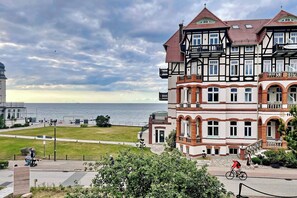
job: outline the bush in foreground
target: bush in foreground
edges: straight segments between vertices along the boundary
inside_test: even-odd
[[[162,197],[197,197],[201,198],[216,197],[228,197],[228,194],[224,188],[223,184],[219,182],[217,178],[208,174],[206,168],[204,167],[198,170],[195,163],[184,158],[179,152],[175,151],[171,153],[164,153],[161,155],[152,155],[136,154],[126,151],[121,153],[114,159],[114,163],[107,156],[97,164],[100,168],[96,176],[93,180],[93,187],[88,189],[82,189],[78,190],[74,193],[69,193],[66,197],[70,198],[79,197],[160,197],[162,194]]]

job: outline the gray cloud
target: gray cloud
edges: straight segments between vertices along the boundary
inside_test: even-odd
[[[123,91],[128,90],[156,92],[161,89],[166,90],[166,82],[158,77],[158,66],[165,66],[163,44],[177,29],[179,23],[183,21],[187,24],[202,10],[204,1],[199,2],[192,0],[177,1],[161,0],[101,0],[97,1],[93,0],[84,1],[78,0],[67,1],[53,0],[41,1],[37,0],[17,1],[3,0],[0,4],[0,59],[6,66],[8,81],[8,89],[44,89],[112,91]],[[222,19],[271,18],[280,10],[280,5],[272,0],[229,0],[223,1],[209,0],[207,7]],[[283,2],[284,9],[294,14],[296,7],[293,0]]]

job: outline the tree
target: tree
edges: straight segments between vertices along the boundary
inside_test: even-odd
[[[5,122],[4,115],[2,115],[4,114],[0,115],[0,129],[2,129],[6,127]]]
[[[111,126],[110,122],[109,124],[110,116],[106,115],[107,116],[99,115],[101,116],[97,116],[96,121],[96,125],[99,127],[111,127]]]
[[[291,125],[293,126],[293,130],[285,129],[285,139],[288,143],[288,147],[293,150],[296,151],[297,149],[297,106],[295,105],[291,107],[290,112],[290,113],[293,117],[293,119],[291,121]]]
[[[172,149],[176,148],[176,130],[172,130],[168,137],[166,137],[166,142],[170,149],[170,150],[174,150]]]
[[[109,157],[107,156],[97,164],[99,168],[98,173],[92,182],[93,184],[93,188],[88,190],[84,189],[73,194],[69,194],[67,198],[74,197],[160,197],[162,194],[162,197],[197,197],[201,198],[216,197],[227,197],[227,193],[222,183],[215,177],[208,174],[206,167],[199,169],[197,169],[195,161],[190,161],[183,157],[179,151],[174,150],[171,154],[167,152],[160,155],[151,155],[137,154],[127,151],[121,152],[115,159],[113,165],[111,162]]]

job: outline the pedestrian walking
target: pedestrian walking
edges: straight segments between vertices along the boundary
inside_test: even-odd
[[[254,167],[252,163],[253,163],[251,159],[251,154],[249,151],[247,158],[247,164],[246,164],[248,168],[250,168],[254,169]]]

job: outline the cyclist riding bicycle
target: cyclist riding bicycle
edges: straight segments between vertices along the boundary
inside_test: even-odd
[[[241,165],[239,161],[235,160],[233,160],[233,164],[231,168],[233,171],[234,169],[237,174],[238,175],[241,171]]]

